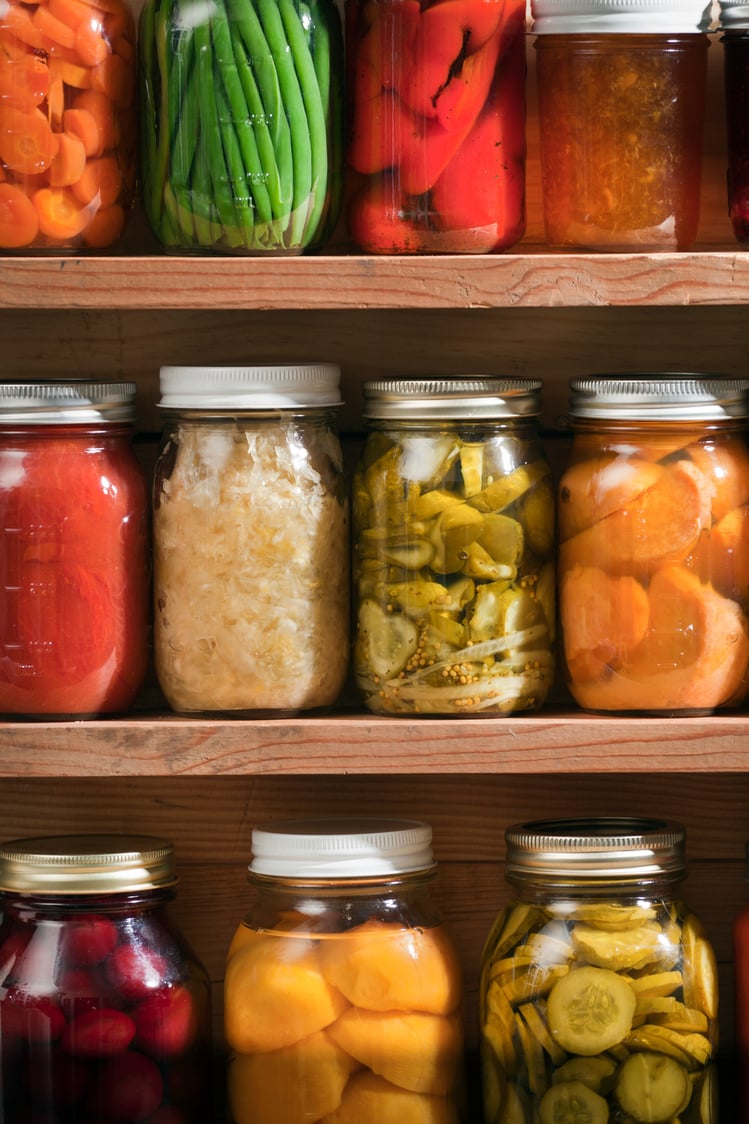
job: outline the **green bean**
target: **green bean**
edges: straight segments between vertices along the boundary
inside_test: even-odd
[[[170,129],[171,143],[169,177],[172,183],[181,186],[189,186],[190,174],[196,148],[199,125],[199,112],[195,87],[193,39],[192,31],[184,33],[183,37],[187,40],[174,55],[175,63],[170,74],[170,82],[175,98],[179,94],[179,109],[174,122]]]
[[[229,176],[236,215],[243,239],[248,248],[252,248],[255,218],[251,194],[249,189],[247,172],[243,160],[238,137],[233,125],[232,112],[224,90],[218,81],[214,86],[221,142],[223,146],[227,171]]]
[[[191,182],[189,194],[189,208],[192,214],[196,233],[200,245],[208,247],[220,242],[222,235],[222,227],[213,201],[209,163],[206,152],[205,134],[201,132],[197,140],[195,157],[193,162]]]
[[[229,186],[230,179],[225,158],[217,107],[210,42],[210,31],[204,23],[195,28],[195,42],[197,62],[198,94],[201,132],[205,139],[207,164],[210,173],[214,202],[229,246],[238,246],[242,240],[238,227],[237,215],[233,194]]]

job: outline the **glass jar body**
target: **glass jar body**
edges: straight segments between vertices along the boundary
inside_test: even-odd
[[[225,1036],[228,1048],[228,1097],[231,1120],[296,1120],[437,1119],[454,1124],[464,1119],[462,974],[456,951],[429,893],[423,874],[380,879],[332,880],[307,885],[289,880],[259,879],[255,906],[238,927],[228,953],[224,988]]]
[[[577,419],[570,462],[561,479],[558,498],[560,619],[565,671],[569,689],[580,707],[597,711],[662,713],[709,713],[718,708],[740,705],[749,688],[749,569],[749,465],[743,421],[708,422],[605,422]]]
[[[153,0],[146,0],[139,26],[142,194],[145,214],[156,237],[167,251],[260,255],[292,255],[319,249],[336,225],[342,194],[343,31],[340,12],[334,0],[313,0],[300,11],[290,0],[232,0],[193,14],[188,26],[179,22],[178,10]],[[165,59],[160,43],[169,41],[172,53]],[[160,92],[169,88],[169,111]]]
[[[553,247],[577,247],[594,250],[687,250],[695,241],[698,232],[704,108],[708,38],[703,34],[661,35],[612,33],[604,34],[549,34],[536,37],[536,53],[544,215],[547,243]]]
[[[722,38],[724,57],[724,78],[728,159],[727,189],[729,215],[737,242],[743,246],[749,245],[749,126],[742,108],[749,93],[749,32],[745,29],[726,29]]]
[[[70,250],[94,251],[111,246],[120,238],[134,197],[136,166],[136,121],[135,22],[126,0],[107,0],[102,4],[57,6],[47,0],[7,7],[0,22],[0,101],[2,108],[0,136],[0,251],[41,254]]]
[[[331,707],[342,688],[348,664],[349,591],[348,508],[343,486],[342,453],[331,410],[311,410],[196,418],[175,416],[168,424],[155,472],[153,506],[155,622],[154,645],[157,676],[168,702],[178,712],[294,712]]]
[[[525,225],[525,51],[524,6],[517,2],[431,3],[421,7],[413,0],[355,0],[347,8],[348,104],[352,107],[347,150],[348,199],[347,214],[349,233],[363,251],[384,254],[429,253],[484,253],[508,248],[522,237]]]
[[[535,420],[512,419],[506,422],[412,422],[374,421],[354,476],[354,582],[355,616],[354,665],[356,680],[368,708],[380,714],[492,715],[539,708],[544,702],[554,675],[554,499],[549,465],[542,450]]]
[[[520,1124],[567,1118],[566,1113],[585,1111],[587,1120],[644,1119],[649,1112],[694,1124],[717,1117],[717,1082],[715,1071],[718,1002],[714,953],[699,919],[675,895],[673,884],[600,883],[593,889],[568,883],[558,886],[538,882],[521,886],[499,916],[484,950],[480,988],[481,1069],[486,1124],[497,1124],[510,1118]]]
[[[0,524],[3,534],[0,631],[0,712],[29,716],[90,716],[124,710],[132,703],[145,675],[148,655],[149,581],[146,481],[132,449],[132,428],[124,425],[90,426],[49,425],[0,428]]]
[[[167,892],[152,891],[130,894],[68,896],[4,894],[0,939],[2,970],[0,1009],[2,1075],[0,1120],[7,1124],[27,1117],[57,1124],[74,1124],[96,1118],[133,1122],[151,1117],[189,1124],[205,1121],[210,1107],[210,986],[207,975],[169,917]]]
[[[737,1096],[738,1100],[736,1118],[741,1124],[745,1124],[749,1119],[749,905],[739,913],[734,922],[733,934],[735,1009]]]

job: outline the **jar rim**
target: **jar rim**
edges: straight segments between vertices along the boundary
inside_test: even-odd
[[[158,837],[139,835],[94,834],[31,837],[12,840],[0,844],[0,891],[39,895],[52,894],[71,895],[125,893],[170,887],[177,884],[174,849],[172,842]]]

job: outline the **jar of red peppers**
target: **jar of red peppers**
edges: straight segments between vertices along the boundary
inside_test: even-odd
[[[628,3],[624,0],[591,0],[577,5],[566,0],[533,0],[543,201],[546,241],[550,246],[609,251],[681,251],[692,247],[698,232],[703,127],[708,40],[703,29],[703,0],[682,0],[673,4]]]
[[[457,1124],[464,1119],[462,972],[456,948],[430,892],[436,874],[430,825],[412,820],[354,817],[270,824],[253,830],[250,878],[255,891],[254,904],[237,929],[228,952],[224,989],[224,1029],[229,1052],[228,1085],[230,1120],[238,1124]]]
[[[80,381],[0,383],[0,676],[0,713],[28,716],[92,716],[124,710],[132,704],[145,674],[148,654],[149,577],[146,482],[132,446],[135,411],[135,384]]]
[[[110,246],[120,238],[133,200],[136,168],[135,23],[126,0],[39,0],[31,3],[7,0],[0,6],[0,251],[96,250]]]
[[[347,6],[347,76],[350,117],[347,151],[348,183],[347,219],[350,236],[365,252],[389,254],[426,253],[482,253],[507,249],[523,236],[525,224],[525,5],[518,0],[375,0],[353,0]]]
[[[670,714],[701,713],[740,705],[749,691],[749,455],[746,442],[749,381],[691,375],[654,374],[649,376],[602,376],[573,380],[569,411],[574,435],[570,461],[560,481],[558,503],[559,545],[558,561],[560,618],[567,683],[577,703],[589,710]]]
[[[749,6],[734,0],[720,0],[720,26],[723,32],[722,37],[728,168],[727,173],[728,212],[736,241],[743,247],[749,246],[749,124],[745,110],[749,89]]]
[[[0,1067],[0,1117],[4,1122],[43,1121],[47,1124],[83,1124],[84,1120],[128,1124],[146,1120],[158,1124],[201,1124],[210,1117],[209,1085],[210,1057],[209,978],[168,914],[176,880],[173,845],[154,837],[83,835],[13,840],[0,846]]]

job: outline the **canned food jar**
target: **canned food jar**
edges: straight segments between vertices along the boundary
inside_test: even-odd
[[[742,109],[749,94],[749,6],[732,0],[720,0],[720,27],[722,31],[724,91],[725,100],[727,153],[727,192],[728,212],[736,241],[743,247],[749,246],[749,127]]]
[[[380,1124],[384,1121],[431,1120],[454,1124],[464,1119],[462,973],[456,950],[428,890],[436,872],[431,846],[431,827],[419,821],[367,817],[274,823],[253,831],[250,880],[256,891],[254,905],[239,926],[229,947],[224,986],[224,1025],[228,1051],[228,1103],[233,1124],[297,1121],[347,1124]]]
[[[134,1124],[145,1119],[173,1124],[200,1124],[209,1117],[210,1034],[208,977],[168,914],[176,880],[173,845],[151,836],[74,835],[13,840],[0,846],[0,957],[1,1119],[6,1123],[29,1119],[65,1124],[94,1120]]]
[[[588,710],[672,714],[706,713],[741,704],[749,688],[749,459],[746,443],[749,381],[690,375],[653,375],[637,377],[596,376],[571,382],[570,419],[574,436],[570,462],[560,481],[558,502],[559,550],[558,561],[561,634],[568,687],[577,703]]]
[[[669,251],[690,249],[698,233],[708,39],[703,30],[707,25],[703,0],[682,0],[676,4],[596,0],[577,5],[564,0],[533,0],[544,221],[548,245],[603,251]]]
[[[125,710],[132,704],[144,678],[148,659],[149,577],[147,484],[132,447],[135,415],[135,385],[129,382],[52,381],[0,383],[0,575],[0,712],[11,715],[85,717]]]
[[[342,452],[335,426],[340,403],[339,368],[328,363],[277,367],[166,367],[161,370],[161,403],[165,416],[164,440],[155,471],[153,503],[155,625],[154,644],[157,676],[169,704],[179,712],[294,712],[331,707],[344,684],[349,656],[349,567],[348,506],[343,479]]]
[[[487,715],[539,709],[553,681],[555,632],[554,499],[550,469],[539,439],[540,381],[496,378],[375,380],[365,384],[364,414],[370,430],[353,481],[354,528],[355,678],[368,708],[382,714]]]
[[[54,253],[64,250],[96,250],[113,245],[120,237],[133,202],[136,167],[136,117],[135,22],[126,0],[40,0],[34,4],[9,0],[0,7],[0,251]]]
[[[735,1067],[737,1104],[736,1119],[740,1124],[749,1123],[749,903],[742,908],[733,925],[733,934],[735,1005],[736,1063]],[[749,842],[744,849],[747,867],[745,877],[749,881]]]
[[[353,0],[347,7],[348,104],[351,108],[347,148],[347,219],[350,237],[366,252],[384,254],[435,253],[483,253],[507,249],[522,237],[525,227],[525,4],[519,0],[428,0]]]
[[[486,1124],[570,1121],[678,1121],[695,1124],[718,1120],[716,1066],[718,997],[715,956],[702,924],[679,897],[679,882],[686,876],[684,828],[664,821],[634,818],[594,818],[516,824],[507,831],[506,877],[514,896],[499,915],[484,949],[480,987],[481,1067]]]
[[[335,0],[217,0],[207,5],[198,0],[171,4],[166,0],[145,0],[139,23],[139,77],[142,198],[145,214],[156,238],[166,250],[243,255],[294,255],[319,249],[333,230],[341,207],[343,164],[343,34],[341,13]]]

